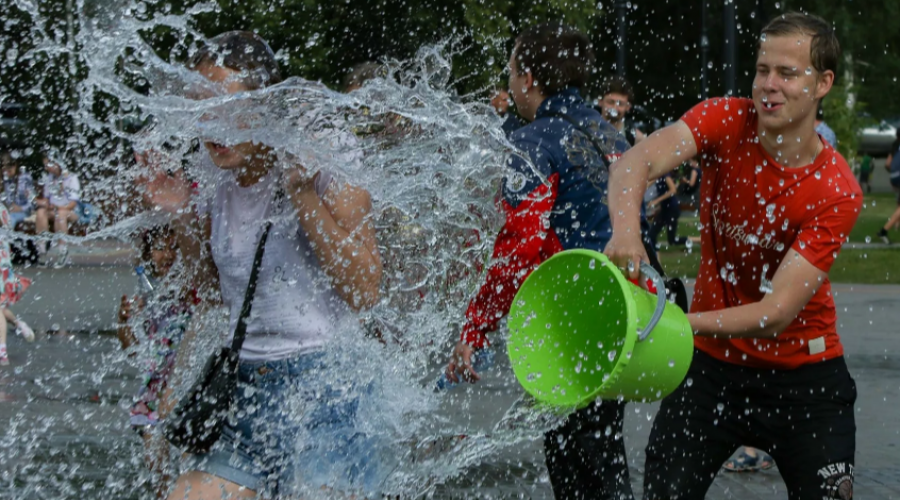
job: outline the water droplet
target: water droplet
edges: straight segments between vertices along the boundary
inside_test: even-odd
[[[608,353],[608,358],[610,362],[612,362],[616,360],[617,354],[616,350],[610,350]]]
[[[776,141],[778,144],[782,144],[784,139],[783,140],[783,136],[779,134],[776,139]]]

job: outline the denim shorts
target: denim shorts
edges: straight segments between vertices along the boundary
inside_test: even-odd
[[[9,229],[15,230],[16,226],[24,221],[29,215],[28,213],[24,212],[10,212],[9,215],[10,220]]]
[[[337,491],[365,496],[378,495],[385,478],[394,468],[385,438],[362,433],[357,424],[357,412],[361,399],[374,396],[373,383],[357,388],[352,381],[340,380],[341,372],[333,367],[326,369],[321,352],[286,360],[259,362],[241,362],[239,369],[239,380],[234,409],[220,439],[209,453],[188,457],[187,469],[208,473],[255,491],[263,498],[296,497],[304,490],[319,490],[323,487]]]

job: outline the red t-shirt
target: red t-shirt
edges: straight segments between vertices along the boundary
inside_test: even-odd
[[[750,99],[720,98],[701,102],[682,117],[694,135],[703,168],[700,196],[701,260],[691,312],[719,310],[761,301],[770,286],[770,282],[788,250],[794,250],[822,271],[828,272],[859,215],[862,203],[861,189],[843,157],[827,143],[811,165],[798,168],[783,168],[762,147],[757,136],[757,114]],[[836,330],[836,313],[830,283],[827,279],[786,330],[773,339],[719,339],[697,336],[694,343],[698,349],[722,361],[759,368],[791,369],[841,356],[844,352]]]

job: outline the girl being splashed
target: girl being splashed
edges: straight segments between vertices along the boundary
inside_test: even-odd
[[[377,494],[387,462],[377,451],[376,440],[356,429],[358,397],[364,397],[369,389],[354,386],[351,370],[326,366],[324,347],[352,311],[372,306],[378,299],[382,267],[370,218],[371,202],[367,191],[337,182],[320,164],[300,165],[261,142],[219,136],[251,131],[264,120],[238,117],[239,103],[231,103],[219,113],[211,109],[203,116],[203,126],[213,137],[203,138],[206,152],[201,161],[216,166],[211,199],[196,203],[207,206],[199,217],[190,210],[192,188],[177,174],[160,173],[147,183],[148,202],[179,216],[182,252],[210,246],[209,270],[198,274],[218,277],[222,300],[230,312],[232,334],[236,326],[264,221],[273,223],[265,248],[251,314],[247,321],[247,336],[240,353],[239,386],[235,396],[235,418],[228,421],[219,441],[207,455],[191,456],[170,497],[176,500],[229,497],[281,497],[295,494],[295,478],[313,493],[321,488],[362,496]],[[227,96],[257,90],[281,81],[274,54],[264,40],[248,32],[230,32],[218,36],[196,54],[190,66]],[[327,140],[354,142],[351,135],[331,129]],[[307,123],[297,128],[299,134],[315,128]],[[186,262],[199,262],[200,255],[185,257]],[[299,413],[291,408],[296,401],[302,401]],[[184,340],[189,344],[192,334],[189,329]],[[185,343],[179,359],[190,349]],[[354,158],[343,158],[338,161],[359,161]]]

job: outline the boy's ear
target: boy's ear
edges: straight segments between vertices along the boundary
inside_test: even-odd
[[[826,70],[819,75],[816,82],[816,88],[815,99],[823,99],[830,91],[833,86],[835,77],[834,72],[830,70]]]

